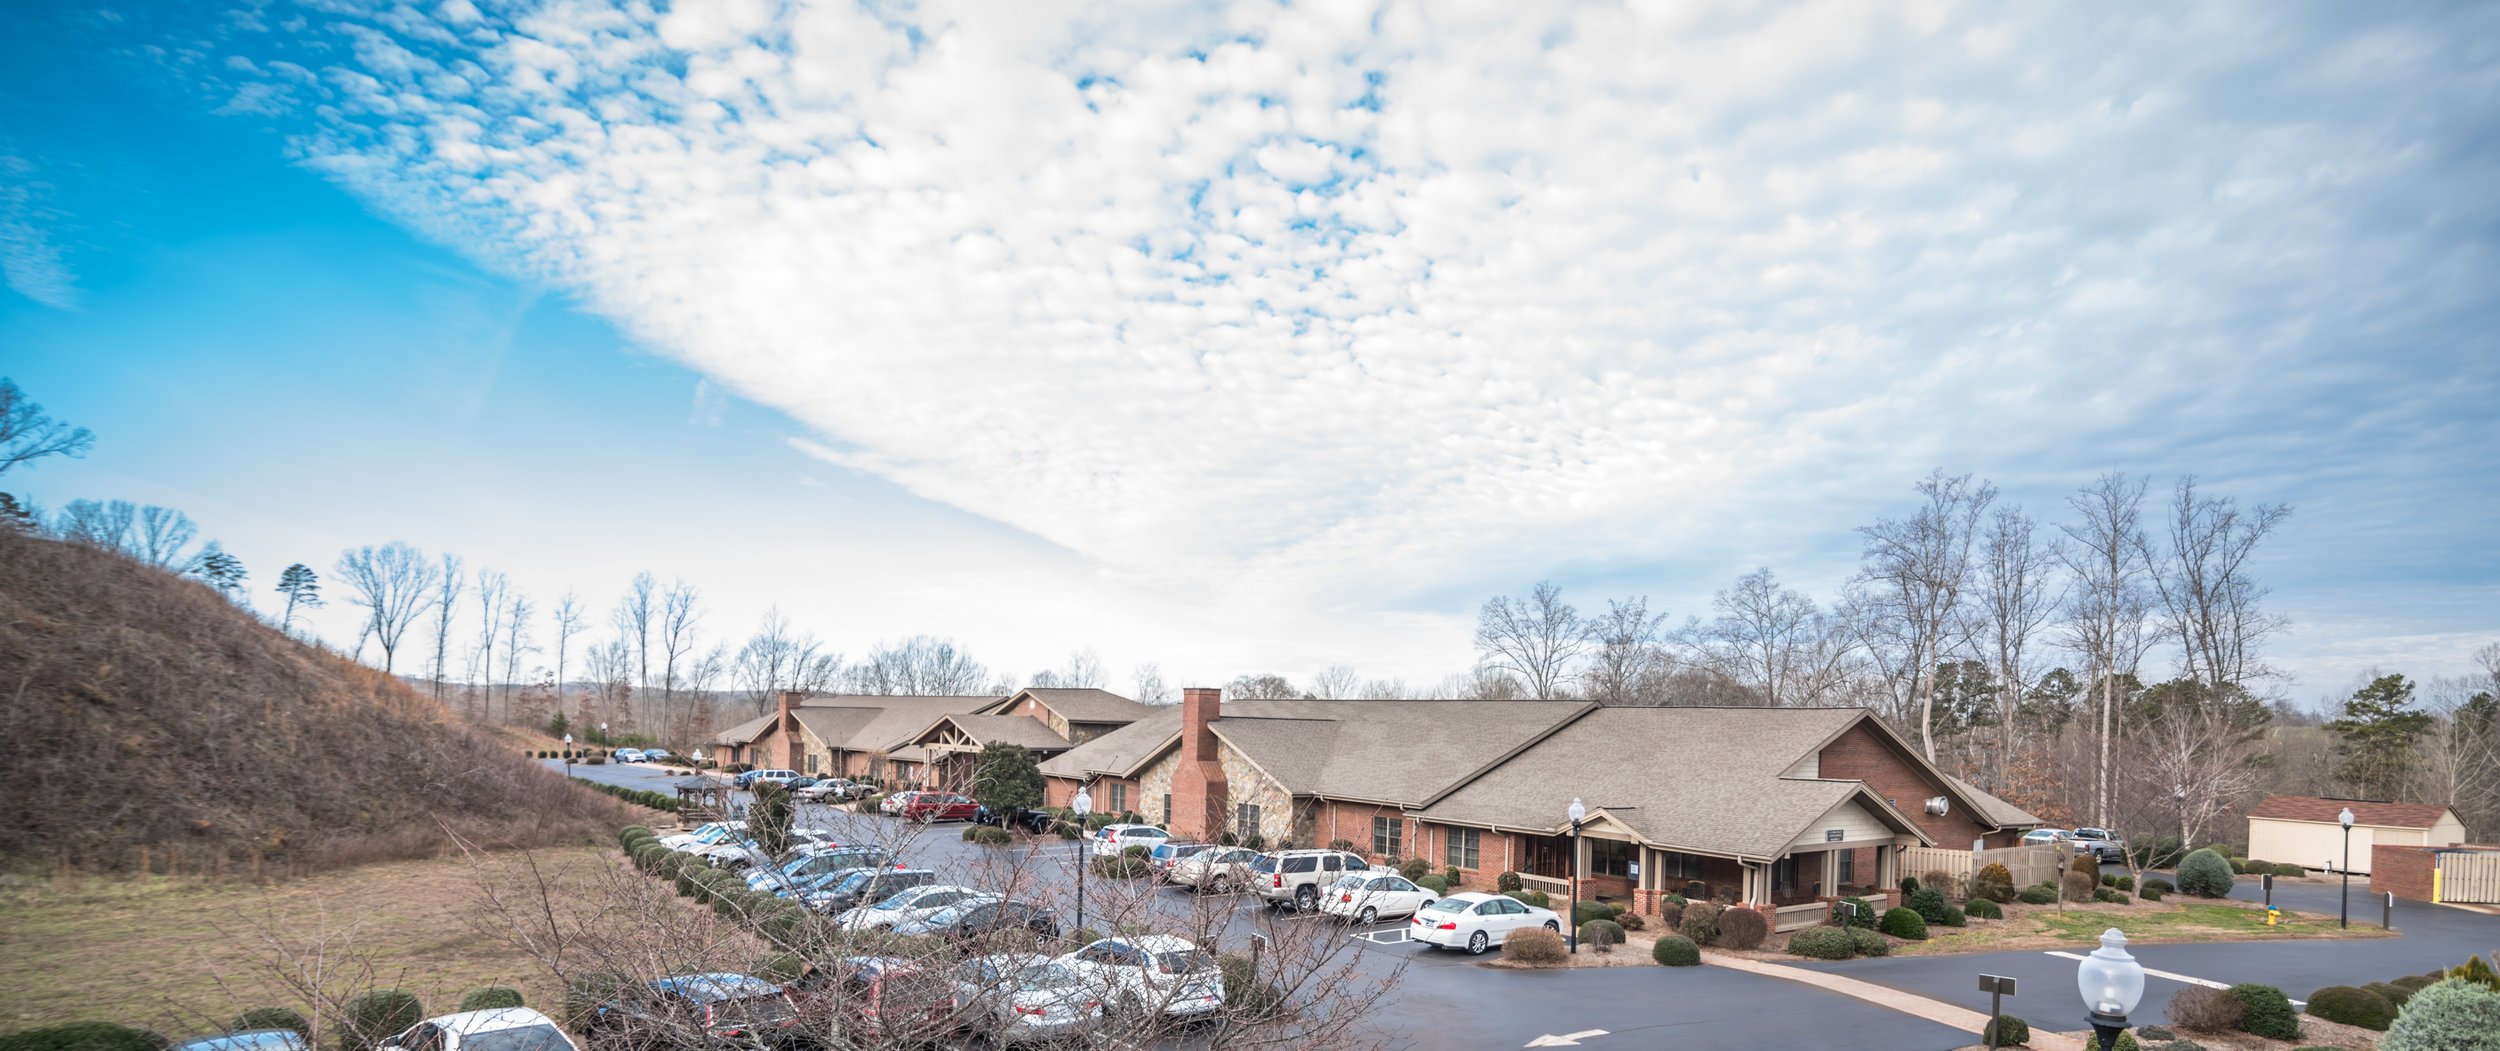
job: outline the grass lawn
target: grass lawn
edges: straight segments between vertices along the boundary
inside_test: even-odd
[[[560,1003],[560,990],[539,964],[481,919],[479,903],[490,885],[510,894],[533,885],[515,854],[376,864],[268,886],[217,884],[170,878],[76,877],[0,890],[0,1033],[82,1019],[146,1026],[176,1036],[211,1030],[243,1008],[262,1005],[308,1007],[280,976],[281,968],[330,969],[331,983],[402,987],[420,995],[428,1014],[449,1012],[466,990],[489,983],[515,986],[534,1007]],[[583,847],[536,852],[537,869],[583,908],[594,908],[614,851]]]
[[[1895,945],[1893,955],[1926,955],[2069,946],[2093,942],[2109,927],[2119,928],[2131,943],[2167,943],[2293,939],[2374,938],[2399,936],[2374,926],[2339,929],[2329,916],[2285,912],[2279,926],[2267,927],[2263,908],[2251,904],[2170,899],[2160,902],[2070,904],[2065,907],[2009,905],[2003,921],[1972,920],[1967,928],[1930,927],[1930,940]]]

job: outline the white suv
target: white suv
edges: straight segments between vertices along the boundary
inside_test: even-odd
[[[1369,872],[1373,867],[1359,855],[1337,850],[1286,850],[1261,855],[1251,866],[1249,888],[1272,907],[1290,904],[1305,911],[1316,908],[1323,890],[1349,872]]]

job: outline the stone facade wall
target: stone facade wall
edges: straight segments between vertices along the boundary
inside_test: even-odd
[[[1151,822],[1169,828],[1178,818],[1178,801],[1173,788],[1173,781],[1177,758],[1176,751],[1140,770],[1138,779],[1142,801],[1139,811]],[[1174,800],[1168,812],[1165,803],[1167,796]]]
[[[1252,763],[1229,746],[1217,741],[1217,755],[1228,791],[1224,825],[1215,831],[1234,830],[1233,817],[1241,803],[1260,806],[1260,827],[1256,830],[1272,848],[1292,840],[1295,829],[1294,797],[1269,779]]]

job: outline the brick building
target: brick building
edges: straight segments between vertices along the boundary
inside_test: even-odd
[[[893,784],[962,789],[969,785],[972,756],[990,744],[1017,744],[1048,757],[1104,735],[1158,709],[1097,689],[1028,689],[1009,696],[899,696],[782,694],[774,712],[720,732],[713,741],[723,762],[793,769],[807,775],[878,779]]]

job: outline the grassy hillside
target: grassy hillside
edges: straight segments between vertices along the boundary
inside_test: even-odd
[[[437,705],[388,676],[284,637],[203,586],[101,551],[0,530],[0,784],[9,785],[10,820],[0,822],[0,862],[12,867],[201,872],[302,872],[358,862],[434,855],[458,835],[488,846],[593,843],[626,819],[620,808],[461,725]]]

